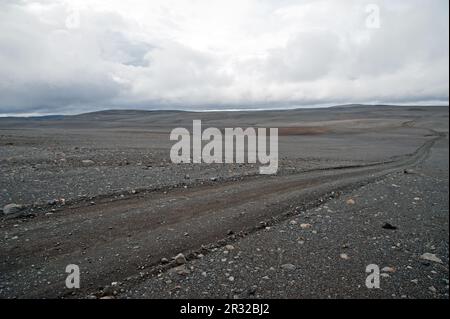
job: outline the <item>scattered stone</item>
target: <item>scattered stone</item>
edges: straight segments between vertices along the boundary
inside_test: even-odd
[[[307,229],[312,227],[312,225],[307,223],[304,223],[300,224],[300,227],[303,229]]]
[[[186,259],[184,255],[181,253],[180,253],[176,256],[174,257],[175,261],[178,265],[182,265],[186,263]]]
[[[95,164],[95,162],[91,160],[82,160],[82,164],[85,165],[91,165]]]
[[[397,227],[392,225],[392,224],[386,222],[382,227],[384,229],[391,230],[395,230],[399,229]]]
[[[170,270],[170,272],[175,273],[179,275],[184,276],[188,275],[190,272],[190,270],[185,267],[187,266],[183,265],[180,265]]]
[[[22,205],[12,203],[3,207],[3,214],[7,215],[9,214],[13,214],[21,212],[24,208],[24,206]]]
[[[166,258],[162,258],[161,261],[162,264],[166,264],[170,261]]]
[[[287,270],[295,270],[296,268],[296,266],[292,264],[283,264],[281,267],[282,269]]]
[[[226,249],[230,251],[235,249],[236,248],[232,245],[226,245],[225,248]]]
[[[348,255],[344,253],[342,253],[341,255],[340,253],[340,258],[346,260],[350,259]]]
[[[432,293],[436,293],[437,291],[437,290],[434,286],[430,286],[429,289]]]
[[[382,272],[394,273],[396,270],[395,268],[391,267],[384,267],[383,269],[382,267]]]
[[[349,199],[345,202],[349,205],[354,205],[355,204],[355,200],[353,199]]]
[[[105,286],[102,290],[102,297],[107,296],[112,296],[116,294],[117,294],[117,290],[116,292],[115,289],[111,286]]]
[[[296,225],[297,223],[297,221],[295,220],[291,220],[290,223],[292,225]]]
[[[232,276],[231,276],[227,279],[231,282],[232,282],[236,279]]]
[[[438,263],[443,263],[441,259],[439,258],[434,254],[429,253],[425,253],[419,257],[421,258],[421,259]]]
[[[410,281],[413,282],[411,283],[418,284],[419,280],[418,282],[418,279],[414,279]]]

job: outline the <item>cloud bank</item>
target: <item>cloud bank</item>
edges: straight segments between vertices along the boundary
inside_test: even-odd
[[[190,1],[48,0],[2,0],[0,4],[0,114],[60,113],[76,113],[108,108],[191,109],[252,108],[270,108],[349,103],[449,103],[449,4],[447,0],[400,0],[370,1],[379,11],[368,10],[368,3],[358,0],[239,1],[197,0]],[[370,23],[374,17],[379,19],[375,27]]]

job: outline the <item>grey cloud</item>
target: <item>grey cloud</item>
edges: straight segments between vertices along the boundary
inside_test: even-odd
[[[210,5],[209,1],[198,2],[196,7],[164,8],[165,2],[158,4],[160,10],[133,8],[128,12],[116,4],[94,10],[82,8],[79,28],[66,28],[66,19],[71,10],[67,3],[58,0],[22,1],[0,2],[0,114],[27,113],[74,113],[105,108],[244,108],[251,107],[266,108],[324,104],[365,103],[408,103],[434,101],[448,102],[449,81],[448,0],[375,1],[381,8],[381,29],[369,30],[363,25],[366,14],[360,1],[281,1],[249,2],[245,5],[231,1],[230,22],[223,18],[215,20],[211,14],[223,14],[217,10],[201,9]],[[156,5],[156,1],[151,3],[137,1],[141,6]]]

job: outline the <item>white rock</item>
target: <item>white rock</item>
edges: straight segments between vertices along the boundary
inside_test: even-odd
[[[5,214],[5,215],[17,213],[23,210],[24,208],[24,206],[22,205],[11,203],[13,204],[9,204],[3,207],[3,214]]]
[[[340,257],[345,260],[346,260],[350,259],[348,255],[344,253],[340,254]]]
[[[82,160],[82,164],[85,165],[91,165],[95,164],[95,162],[91,160]]]
[[[386,272],[393,273],[396,271],[395,268],[391,267],[384,267],[382,270],[382,272]]]
[[[442,263],[442,260],[439,258],[434,254],[428,253],[424,253],[424,254],[420,256],[420,258],[426,260],[438,263]]]

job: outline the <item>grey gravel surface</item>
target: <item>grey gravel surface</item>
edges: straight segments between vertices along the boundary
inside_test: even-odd
[[[160,273],[123,293],[119,297],[148,298],[449,298],[449,283],[448,262],[449,258],[448,169],[448,141],[443,141],[425,162],[416,168],[412,174],[401,172],[392,174],[380,181],[370,184],[331,200],[315,208],[302,212],[283,222],[255,233],[227,247],[222,247],[179,268]],[[368,289],[365,284],[367,275],[366,267],[371,264],[378,264],[381,274],[380,289]],[[420,257],[426,253],[436,255],[443,262],[429,261]],[[396,226],[397,230],[388,230],[381,228],[386,222]]]
[[[0,205],[4,210],[0,218],[0,298],[263,298],[448,298],[448,107],[423,107],[353,106],[328,109],[257,112],[233,112],[215,113],[110,111],[56,118],[0,118]],[[179,165],[171,163],[169,133],[175,127],[190,127],[193,119],[202,119],[204,127],[215,126],[220,128],[242,126],[279,127],[280,168],[276,176],[257,175],[258,166],[249,164]],[[81,288],[75,291],[65,288],[65,266],[76,263],[81,268]],[[376,263],[382,272],[380,289],[366,289],[366,267]]]

